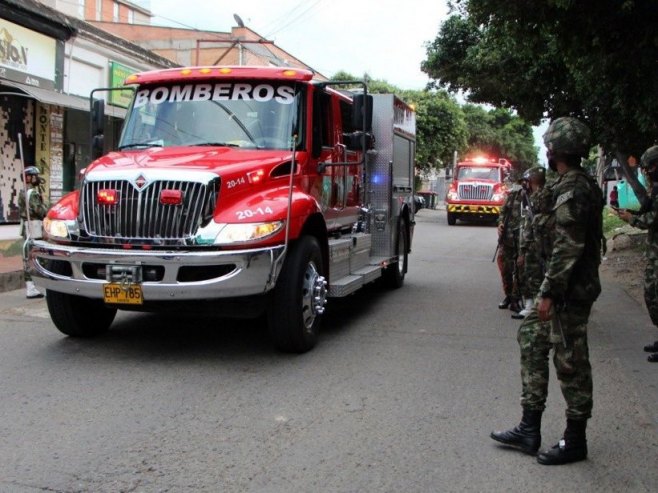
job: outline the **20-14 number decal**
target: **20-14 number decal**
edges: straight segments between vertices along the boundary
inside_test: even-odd
[[[248,209],[237,211],[236,210],[236,214],[239,220],[247,219],[252,218],[256,216],[263,216],[267,214],[272,214],[273,212],[271,208],[268,206],[264,208],[259,207],[255,209]]]

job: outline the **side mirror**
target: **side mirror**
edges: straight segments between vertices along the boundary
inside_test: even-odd
[[[93,136],[104,133],[104,106],[105,102],[101,99],[94,99],[92,106],[91,119],[92,132],[91,132]]]
[[[372,113],[373,99],[371,95],[357,94],[353,96],[352,113],[352,128],[358,131],[371,132],[372,128]],[[364,114],[365,116],[365,128],[363,128],[364,120]]]

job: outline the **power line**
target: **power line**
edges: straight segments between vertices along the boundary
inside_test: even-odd
[[[268,38],[273,35],[279,32],[301,20],[316,7],[320,4],[322,0],[317,0],[299,14],[291,19],[286,23],[282,26],[275,30],[269,33],[264,37]]]

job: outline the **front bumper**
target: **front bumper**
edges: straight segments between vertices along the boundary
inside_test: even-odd
[[[231,251],[164,251],[122,250],[60,245],[37,239],[30,245],[28,267],[36,286],[49,290],[92,298],[103,299],[103,285],[108,281],[89,276],[91,266],[105,266],[109,265],[136,266],[158,270],[161,274],[156,281],[144,280],[141,284],[144,301],[185,300],[201,300],[249,296],[265,293],[273,287],[280,269],[283,245],[267,248]],[[181,280],[180,271],[185,268],[222,273],[216,277],[205,278],[201,280]]]
[[[502,206],[498,205],[468,204],[447,204],[447,211],[451,213],[467,214],[484,215],[498,215]]]

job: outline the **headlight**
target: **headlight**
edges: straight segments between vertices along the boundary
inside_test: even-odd
[[[448,193],[448,199],[453,200],[458,200],[459,198],[459,196],[457,192],[451,191],[449,192]]]
[[[43,221],[43,226],[44,230],[49,237],[56,238],[70,238],[72,232],[77,231],[77,224],[75,220],[62,220],[46,218]]]
[[[497,202],[499,202],[503,200],[504,196],[503,194],[494,194],[492,197],[492,201]]]
[[[266,238],[275,234],[283,228],[283,221],[276,221],[274,222],[257,223],[235,224],[227,224],[219,233],[215,240],[215,244],[227,244],[247,242]]]

